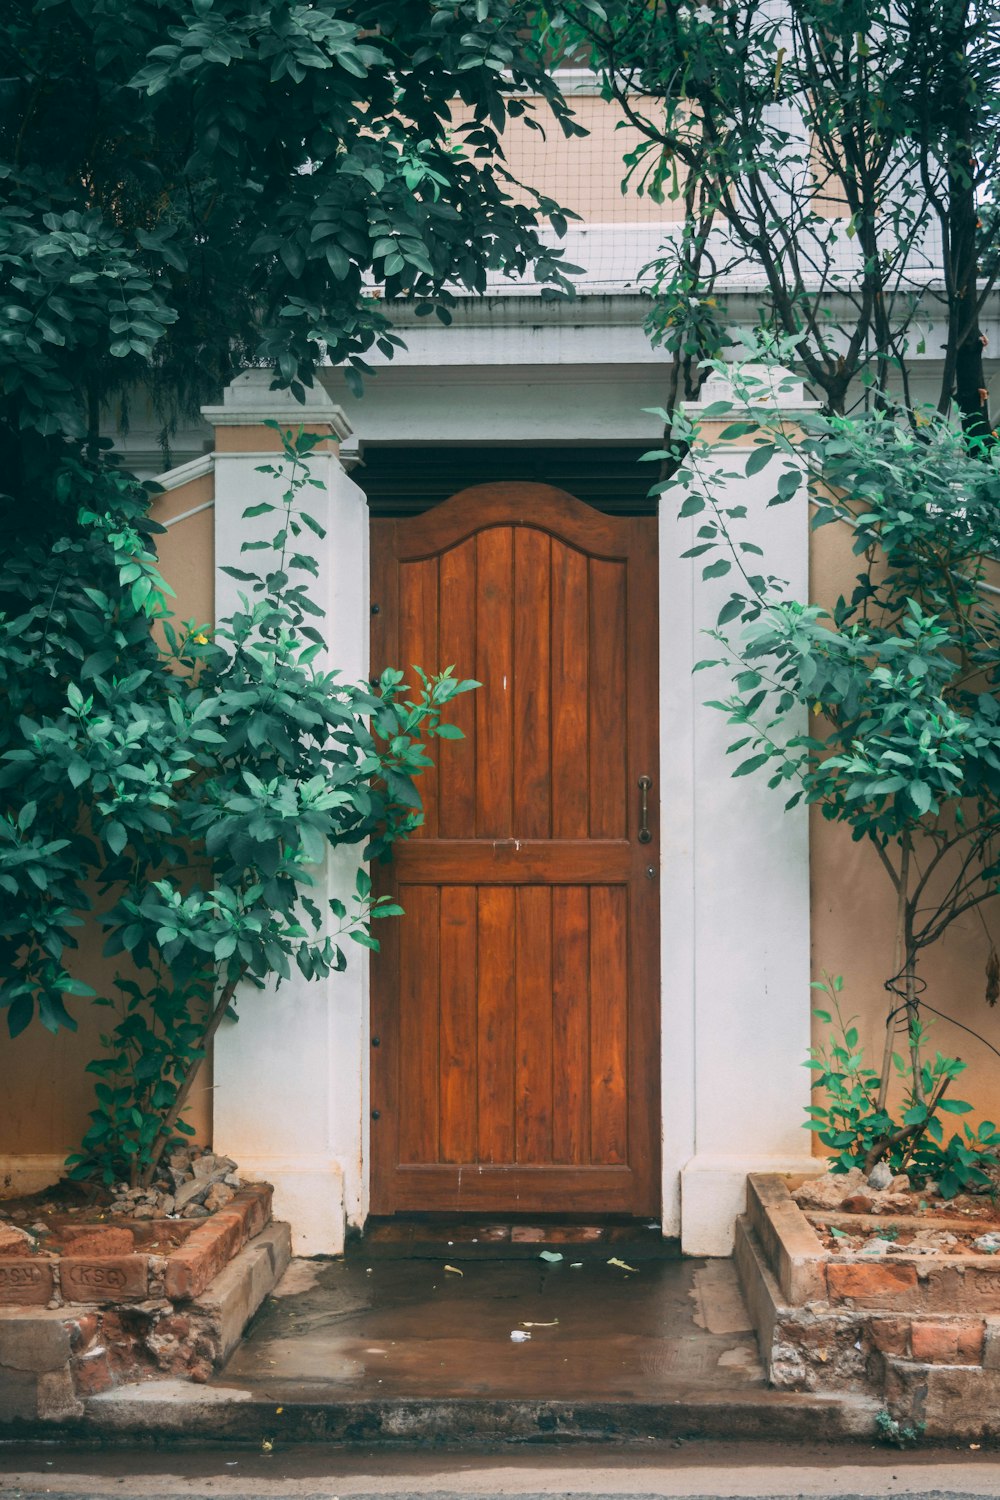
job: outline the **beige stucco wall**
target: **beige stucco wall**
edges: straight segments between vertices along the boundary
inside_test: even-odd
[[[643,141],[640,132],[626,122],[620,106],[595,95],[573,95],[570,104],[579,123],[590,133],[585,137],[566,138],[542,101],[535,101],[533,117],[544,129],[533,130],[520,119],[511,120],[504,131],[503,144],[507,168],[516,181],[525,184],[578,214],[586,225],[637,224],[668,222],[682,217],[681,205],[668,197],[661,204],[636,192],[644,174],[641,167],[624,195],[620,188],[626,170],[622,158]],[[471,117],[471,111],[455,110],[456,125]]]
[[[156,497],[151,513],[154,520],[169,527],[166,533],[156,539],[162,574],[175,592],[174,610],[179,619],[204,624],[212,621],[214,608],[214,533],[213,510],[207,507],[214,496],[214,475],[209,473]]]
[[[93,1104],[93,1078],[84,1071],[87,1061],[101,1055],[100,1035],[114,1024],[114,1012],[75,999],[69,1006],[80,1027],[76,1033],[64,1031],[53,1037],[36,1023],[13,1042],[0,1025],[0,1079],[3,1085],[4,1106],[0,1113],[0,1196],[34,1181],[14,1174],[5,1158],[62,1158],[78,1144],[88,1124],[87,1115]],[[204,509],[172,526],[157,542],[163,572],[176,594],[175,612],[181,620],[194,619],[199,625],[212,620],[215,564],[212,509]],[[102,958],[103,935],[93,930],[82,929],[79,952],[69,960],[70,968],[100,993],[109,994],[119,961]],[[213,476],[209,474],[157,497],[152,516],[162,524],[212,500]],[[209,1138],[211,1127],[211,1064],[196,1081],[188,1117],[202,1141]],[[43,1164],[39,1166],[39,1176],[46,1176]]]
[[[844,976],[843,1006],[846,1015],[857,1015],[862,1042],[875,1067],[880,1065],[887,997],[883,985],[893,974],[895,892],[873,848],[852,842],[849,831],[827,821],[814,809],[811,833],[812,907],[812,946],[814,977],[819,978],[824,970]],[[920,965],[928,1003],[975,1030],[1000,1049],[1000,1008],[992,1009],[984,1002],[985,970],[992,932],[1000,947],[1000,900],[959,917],[941,940],[926,951]],[[946,1021],[932,1019],[931,1047],[966,1061],[967,1071],[953,1088],[953,1096],[973,1102],[977,1116],[1000,1120],[1000,1060],[981,1042]],[[851,553],[849,528],[833,525],[814,532],[811,543],[812,597],[827,605],[850,592],[859,562]],[[814,1042],[821,1040],[827,1028],[814,1020]]]

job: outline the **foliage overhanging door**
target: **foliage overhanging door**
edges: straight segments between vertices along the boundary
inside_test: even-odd
[[[484,684],[454,707],[466,740],[434,743],[435,771],[419,779],[426,824],[377,879],[405,908],[406,916],[379,925],[382,953],[372,959],[372,1211],[582,1212],[653,1213],[659,1210],[657,710],[657,575],[655,519],[606,517],[561,491],[533,483],[474,486],[415,519],[373,522],[373,672],[387,665],[435,670],[448,665]]]

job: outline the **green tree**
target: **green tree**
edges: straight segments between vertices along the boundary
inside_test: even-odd
[[[323,360],[342,363],[360,380],[368,351],[394,352],[390,303],[402,298],[444,318],[453,291],[483,292],[488,271],[533,275],[554,295],[568,287],[561,255],[540,232],[566,227],[559,206],[509,177],[499,137],[510,117],[541,127],[529,95],[540,96],[558,129],[578,130],[525,24],[529,9],[519,0],[37,0],[10,0],[0,24],[0,468],[12,530],[43,518],[59,499],[56,479],[67,438],[97,453],[104,408],[139,382],[152,387],[167,432],[176,413],[218,393],[233,373],[255,362],[274,369],[277,383],[299,393]]]
[[[626,186],[682,207],[682,224],[653,265],[649,332],[672,356],[666,410],[698,395],[703,362],[726,348],[734,322],[757,321],[774,336],[795,340],[796,362],[825,408],[840,413],[857,403],[860,383],[872,404],[913,404],[911,359],[921,348],[921,321],[930,315],[944,325],[937,408],[946,414],[955,402],[970,432],[990,433],[983,367],[982,309],[1000,270],[1000,229],[994,168],[1000,137],[1000,20],[995,7],[972,0],[791,0],[716,0],[696,5],[649,5],[640,0],[609,0],[601,6],[561,0],[550,10],[551,35],[587,57],[641,139],[627,158]],[[728,306],[725,281],[745,273],[754,291],[737,306]]]

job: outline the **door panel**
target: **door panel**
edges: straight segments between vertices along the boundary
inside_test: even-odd
[[[656,521],[606,517],[549,486],[480,485],[413,520],[373,522],[373,668],[418,663],[429,671],[451,664],[483,686],[457,703],[454,717],[468,738],[432,746],[438,767],[420,780],[425,824],[378,878],[407,914],[379,929],[383,952],[373,960],[372,1209],[654,1213],[659,1207],[658,944],[657,843],[640,844],[638,777],[655,773],[657,744]],[[650,827],[655,832],[655,786],[650,801]]]

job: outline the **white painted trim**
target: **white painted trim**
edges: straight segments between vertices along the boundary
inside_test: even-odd
[[[215,503],[214,498],[158,523],[167,529],[208,510],[214,509]]]
[[[155,476],[154,482],[163,490],[171,491],[193,481],[211,474],[215,465],[215,454],[209,452]]]
[[[201,408],[202,417],[217,427],[243,427],[260,425],[267,421],[276,421],[283,427],[294,427],[300,424],[329,424],[336,439],[345,439],[350,436],[353,430],[341,408],[337,407],[315,409],[308,405],[298,407],[299,416],[292,412],[280,412],[276,414],[274,408],[261,405],[261,407],[236,410],[227,407],[207,406]]]
[[[234,379],[224,391],[222,405],[212,405],[201,408],[202,417],[214,427],[240,427],[258,425],[271,421],[281,426],[295,427],[303,423],[328,425],[339,440],[351,436],[352,428],[342,407],[334,403],[321,382],[305,390],[305,401],[297,401],[289,389],[271,390],[272,371],[256,368],[245,371]]]
[[[681,1193],[684,1207],[682,1246],[685,1254],[710,1257],[724,1257],[733,1254],[735,1221],[746,1209],[746,1179],[750,1172],[814,1175],[821,1171],[821,1164],[806,1151],[799,1155],[696,1155],[682,1170]]]
[[[295,1256],[339,1255],[343,1253],[347,1224],[343,1171],[340,1163],[334,1158],[304,1152],[293,1157],[243,1154],[238,1161],[238,1169],[241,1176],[251,1180],[271,1183],[274,1189],[273,1210],[275,1219],[289,1223],[292,1235],[292,1251]]]

